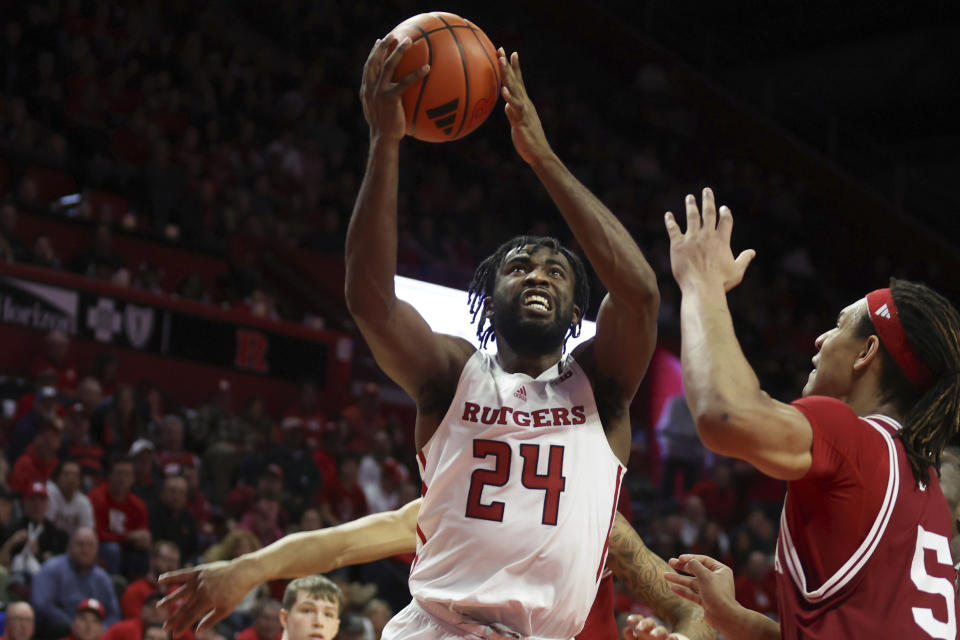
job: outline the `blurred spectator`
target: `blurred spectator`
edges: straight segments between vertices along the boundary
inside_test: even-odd
[[[65,640],[98,640],[103,633],[106,610],[102,602],[94,598],[87,598],[79,603],[71,625],[71,634]]]
[[[760,551],[750,552],[745,568],[735,578],[735,598],[744,607],[772,617],[777,616],[776,576],[769,556]]]
[[[11,572],[31,576],[39,570],[41,564],[51,557],[66,552],[68,534],[57,527],[45,516],[49,502],[46,484],[42,482],[36,482],[28,486],[22,497],[23,517],[4,532],[0,550],[0,556],[9,554]]]
[[[368,514],[369,510],[364,492],[357,482],[358,456],[354,453],[348,452],[340,456],[338,480],[334,484],[324,486],[320,491],[316,499],[327,526],[331,526],[350,521]]]
[[[777,535],[777,528],[773,521],[767,516],[763,509],[756,508],[749,512],[744,523],[733,532],[733,541],[734,569],[737,574],[745,565],[751,552],[757,550],[772,556],[775,550]]]
[[[126,384],[119,384],[117,388],[110,406],[104,414],[100,431],[102,435],[100,441],[111,451],[124,453],[128,451],[135,441],[145,437],[147,433],[146,424],[136,409],[136,399],[133,387]]]
[[[159,539],[152,546],[149,559],[148,571],[145,576],[130,583],[127,587],[120,601],[122,617],[126,619],[139,617],[144,603],[149,595],[156,591],[161,591],[156,578],[161,574],[179,569],[181,565],[181,553],[175,544],[169,541]]]
[[[386,416],[380,410],[380,386],[373,382],[365,382],[362,387],[362,391],[356,403],[344,407],[340,414],[345,423],[348,431],[345,438],[346,448],[355,451],[370,451],[373,434],[386,428],[387,424]]]
[[[212,399],[200,408],[194,421],[194,431],[193,438],[203,453],[204,467],[211,482],[211,495],[215,502],[221,502],[229,490],[237,467],[242,460],[244,443],[246,436],[243,422],[234,414],[232,405],[233,401],[230,380],[220,379]]]
[[[227,497],[224,504],[224,509],[229,516],[238,520],[251,509],[255,501],[260,497],[267,497],[277,501],[283,501],[284,473],[282,466],[274,463],[265,466],[256,479],[256,487],[245,483],[241,484],[232,491]],[[289,521],[289,515],[283,507],[279,519],[281,526],[285,526]]]
[[[140,438],[133,443],[129,450],[129,456],[132,461],[134,470],[134,482],[132,490],[145,504],[149,504],[156,500],[158,486],[162,477],[162,473],[157,461],[157,456],[153,442],[145,438]]]
[[[65,332],[57,330],[50,330],[43,340],[41,353],[36,356],[31,364],[29,372],[31,377],[35,379],[42,371],[52,370],[57,374],[57,387],[63,392],[72,392],[76,387],[78,380],[77,370],[70,357],[70,339]]]
[[[323,528],[323,520],[319,510],[315,508],[311,507],[304,510],[301,516],[297,529],[297,531],[311,531]]]
[[[157,441],[157,458],[161,471],[165,470],[168,465],[177,465],[178,468],[186,464],[190,464],[194,466],[199,466],[200,462],[199,458],[193,453],[184,448],[184,422],[179,416],[170,414],[163,418],[160,428]]]
[[[29,263],[45,268],[58,270],[62,267],[61,262],[54,249],[50,236],[42,233],[34,237],[29,257]]]
[[[92,376],[86,376],[78,382],[76,389],[76,399],[82,406],[84,411],[88,417],[92,417],[100,406],[103,399],[103,393],[102,388],[98,379]]]
[[[103,398],[113,399],[118,387],[118,376],[119,360],[116,353],[108,348],[99,352],[95,358],[92,367],[92,377],[97,380],[100,386],[101,394]]]
[[[283,441],[267,449],[262,458],[264,465],[275,464],[280,465],[284,472],[284,504],[295,519],[304,508],[309,505],[311,498],[315,496],[320,485],[320,473],[305,443],[306,434],[302,421],[296,418],[286,418],[283,423]]]
[[[235,635],[233,640],[280,640],[283,634],[283,629],[281,625],[279,616],[282,606],[278,601],[267,598],[259,599],[252,611],[252,621],[250,626]]]
[[[106,455],[103,447],[92,440],[90,433],[90,420],[83,404],[78,402],[73,404],[67,412],[64,422],[63,437],[58,456],[62,459],[74,459],[80,464],[83,477],[92,481],[91,486],[102,482],[105,459]]]
[[[325,637],[336,637],[340,628],[341,637],[343,631],[340,627],[340,613],[345,607],[345,597],[339,587],[324,576],[315,575],[293,580],[287,586],[283,595],[280,618],[286,640],[307,640],[315,635]],[[360,627],[362,633],[363,627],[361,622]]]
[[[33,607],[28,602],[22,601],[9,603],[6,609],[3,640],[32,640],[34,636],[36,621]]]
[[[200,550],[212,544],[215,531],[212,521],[213,513],[211,502],[200,488],[199,470],[194,466],[186,465],[180,470],[187,482],[188,489],[187,508],[192,515],[196,522]]]
[[[718,523],[725,529],[729,529],[734,523],[738,499],[733,484],[733,475],[730,463],[718,461],[713,467],[711,478],[702,480],[691,488],[690,494],[699,497],[705,506],[707,515],[709,519]]]
[[[88,498],[81,490],[82,474],[80,465],[76,460],[66,459],[61,461],[51,481],[46,484],[49,495],[49,504],[46,516],[50,521],[62,531],[69,532],[81,527],[95,528],[95,524],[92,506]]]
[[[89,248],[74,259],[72,266],[72,271],[86,276],[103,280],[111,280],[119,270],[126,268],[125,260],[115,251],[112,245],[112,233],[108,224],[103,223],[96,225]]]
[[[293,417],[299,419],[305,430],[305,441],[311,449],[319,446],[322,442],[324,432],[327,428],[327,418],[320,406],[320,399],[318,385],[314,380],[310,379],[299,382],[297,402],[286,410],[284,419]]]
[[[369,512],[374,513],[393,510],[399,507],[399,487],[409,480],[409,472],[405,466],[392,458],[388,458],[383,462],[380,482],[376,485],[363,489]]]
[[[281,504],[276,500],[268,497],[259,497],[253,504],[237,525],[238,528],[250,531],[256,536],[262,546],[268,545],[282,537],[283,532],[278,519]]]
[[[707,523],[706,511],[702,500],[698,496],[690,495],[684,499],[681,514],[681,518],[680,539],[685,548],[692,549],[701,532]]]
[[[19,214],[16,204],[9,200],[0,203],[0,259],[7,261],[24,261],[28,255],[28,251],[17,232],[17,225]]]
[[[73,532],[68,543],[67,553],[55,557],[44,563],[33,579],[31,595],[31,600],[40,622],[38,635],[44,637],[63,637],[69,633],[73,616],[81,602],[88,598],[94,598],[103,603],[106,611],[105,622],[108,626],[119,620],[119,607],[111,579],[107,573],[97,565],[98,541],[94,530],[81,528]]]
[[[388,603],[381,599],[376,598],[369,601],[365,607],[363,612],[366,617],[372,624],[374,632],[374,640],[380,640],[384,626],[393,617],[393,612]]]
[[[15,491],[22,493],[34,482],[44,483],[51,478],[59,463],[57,455],[62,439],[63,422],[59,417],[49,420],[45,417],[41,417],[41,422],[38,426],[38,431],[32,442],[14,464],[8,480],[10,488]]]
[[[166,618],[165,614],[156,608],[156,604],[162,597],[162,593],[158,591],[153,591],[146,595],[137,617],[127,618],[108,626],[107,630],[100,640],[161,640],[169,640],[169,636],[162,626]],[[193,632],[189,630],[175,637],[175,640],[194,640]]]
[[[248,453],[265,449],[271,441],[274,428],[274,421],[267,411],[264,400],[261,396],[253,395],[247,402],[240,418],[244,426],[243,430],[245,434],[244,450]]]
[[[7,453],[8,459],[12,464],[19,457],[34,440],[38,432],[40,423],[55,423],[61,420],[62,408],[57,399],[57,390],[51,386],[42,386],[37,390],[32,406],[20,420],[15,424],[7,442]]]
[[[93,508],[100,544],[100,560],[109,573],[138,576],[146,572],[147,552],[151,543],[148,514],[144,502],[131,491],[134,479],[133,464],[129,458],[117,458],[112,463],[106,482],[91,490],[88,495]]]
[[[358,470],[358,482],[365,491],[370,487],[375,487],[379,485],[382,472],[382,466],[385,460],[393,456],[393,443],[387,431],[376,431],[371,438],[371,449],[362,456]]]
[[[699,480],[705,450],[698,437],[695,424],[684,396],[676,395],[668,401],[656,429],[664,441],[664,463],[661,481],[661,492],[663,497],[667,498],[675,495],[678,473],[681,477],[680,481],[684,494]]]
[[[151,536],[155,540],[166,540],[175,544],[185,562],[192,563],[197,551],[197,531],[196,522],[187,507],[189,487],[186,479],[180,474],[167,474],[163,481],[157,502],[151,505],[149,515]]]

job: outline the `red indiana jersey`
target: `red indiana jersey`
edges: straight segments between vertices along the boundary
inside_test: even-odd
[[[812,466],[804,478],[789,483],[778,540],[776,564],[781,637],[786,640],[859,638],[936,639],[954,640],[958,637],[956,585],[957,575],[950,553],[951,518],[935,472],[931,467],[929,485],[917,486],[901,442],[895,435],[901,426],[888,416],[876,415],[858,418],[848,406],[833,398],[809,397],[793,403],[808,419],[813,429]]]

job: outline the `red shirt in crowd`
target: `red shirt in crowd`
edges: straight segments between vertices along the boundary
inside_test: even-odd
[[[369,514],[369,509],[365,495],[359,484],[355,484],[349,489],[345,489],[339,481],[323,485],[314,502],[318,505],[327,504],[333,515],[342,522],[350,521]]]
[[[143,621],[138,617],[133,619],[126,619],[115,623],[106,630],[99,640],[140,640],[143,638],[144,626]],[[189,629],[178,635],[173,636],[171,640],[194,640],[194,633]]]
[[[756,582],[748,575],[744,573],[735,578],[735,595],[737,602],[746,608],[768,615],[777,615],[777,593],[776,576],[772,567],[760,582]]]
[[[58,389],[62,391],[71,391],[76,388],[78,377],[77,371],[73,364],[68,362],[58,366],[53,363],[49,358],[41,354],[36,357],[33,361],[30,368],[30,375],[31,379],[36,380],[39,374],[49,370],[53,371],[57,374]]]
[[[10,473],[8,480],[8,485],[12,490],[22,494],[34,482],[45,482],[51,478],[59,463],[59,459],[55,456],[47,460],[40,459],[36,454],[35,444],[30,444],[24,452],[17,459]]]
[[[89,492],[88,497],[93,507],[97,531],[100,542],[116,542],[124,540],[127,534],[132,531],[149,528],[148,512],[145,503],[133,493],[129,492],[123,501],[115,501],[109,496],[108,484],[104,483],[96,487]]]
[[[251,626],[241,631],[234,636],[234,640],[261,640],[253,626]],[[275,640],[280,640],[282,637],[282,632],[276,636]]]
[[[721,491],[713,480],[707,479],[697,483],[690,489],[690,494],[699,497],[702,501],[709,519],[719,524],[725,529],[729,529],[734,523],[734,517],[737,506],[737,498],[736,493],[732,487]]]
[[[147,578],[143,577],[129,584],[121,599],[121,615],[123,619],[140,618],[143,604],[147,596],[154,592],[159,590],[158,584],[151,581]]]

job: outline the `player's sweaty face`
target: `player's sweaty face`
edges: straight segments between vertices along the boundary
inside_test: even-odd
[[[559,347],[567,331],[579,312],[573,304],[572,297],[575,275],[565,256],[546,247],[528,245],[512,251],[505,256],[498,273],[493,303],[493,322],[498,338],[507,341],[515,350],[532,353],[547,353]]]

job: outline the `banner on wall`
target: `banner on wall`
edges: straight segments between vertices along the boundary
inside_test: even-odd
[[[199,362],[208,365],[292,380],[310,377],[325,385],[331,346],[328,342],[303,339],[296,336],[214,319],[160,306],[138,303],[94,292],[78,291],[10,276],[0,276],[0,323],[43,331],[60,330],[77,339],[86,340]]]

